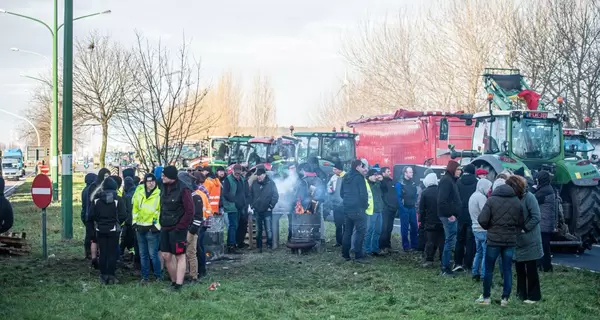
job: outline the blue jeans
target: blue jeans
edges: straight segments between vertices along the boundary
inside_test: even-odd
[[[344,232],[343,236],[342,251],[342,256],[346,259],[350,259],[350,250],[353,246],[355,253],[355,259],[360,259],[364,257],[363,250],[363,242],[365,237],[366,229],[366,214],[363,212],[356,212],[352,213],[348,212],[345,212]],[[354,230],[357,234],[353,237]]]
[[[364,249],[367,254],[376,253],[380,252],[379,244],[379,240],[381,235],[382,227],[382,213],[375,213],[367,216],[367,229],[364,246]]]
[[[400,208],[399,213],[401,225],[401,231],[402,245],[403,249],[410,249],[408,248],[416,249],[418,246],[418,228],[417,217],[415,208]],[[410,233],[410,242],[409,239],[409,231]]]
[[[484,260],[485,262],[486,250],[487,246],[486,243],[486,239],[487,231],[476,231],[478,232],[473,232],[475,240],[476,246],[476,251],[474,257],[472,268],[472,276],[484,276],[486,271]]]
[[[483,286],[483,298],[490,298],[493,278],[494,267],[497,259],[501,256],[502,258],[503,282],[503,288],[502,299],[508,299],[512,289],[512,261],[515,248],[513,247],[504,247],[488,246],[487,249],[485,259],[485,274]]]
[[[445,237],[444,246],[442,257],[442,272],[447,271],[451,271],[451,266],[452,250],[455,248],[457,232],[457,221],[451,222],[446,217],[439,217],[443,225]]]
[[[142,279],[148,280],[149,276],[150,261],[152,264],[152,268],[156,279],[161,279],[161,265],[160,260],[158,255],[159,243],[159,238],[160,232],[142,231],[137,231],[136,234],[138,243],[141,268]]]
[[[256,222],[257,226],[256,240],[257,248],[261,249],[263,245],[262,237],[263,231],[263,227],[265,231],[267,236],[267,247],[272,248],[273,233],[272,230],[272,211],[266,212],[261,212],[257,214]]]
[[[229,212],[227,213],[228,217],[228,224],[227,241],[227,245],[230,246],[235,246],[237,242],[237,232],[239,221],[239,213],[237,212]]]

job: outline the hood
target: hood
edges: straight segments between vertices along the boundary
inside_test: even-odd
[[[492,190],[494,190],[498,187],[502,185],[505,185],[505,180],[501,178],[496,179],[493,183]]]
[[[129,177],[133,178],[135,175],[135,169],[131,168],[127,168],[122,171],[122,175],[124,178]]]
[[[195,189],[192,184],[193,178],[191,175],[184,171],[180,171],[177,176],[178,180],[182,182],[185,186],[192,190],[196,190]]]
[[[159,166],[155,167],[154,171],[154,175],[157,179],[161,179],[161,176],[163,171],[163,167],[162,166]]]
[[[538,188],[543,186],[550,185],[551,181],[551,176],[549,172],[545,171],[540,171],[537,175],[536,180],[537,178],[538,184]]]
[[[105,190],[101,192],[100,192],[98,196],[99,199],[105,203],[109,204],[114,202],[117,196],[116,191],[110,190]]]
[[[424,173],[424,176],[426,176],[431,173],[434,173],[434,170],[430,168],[427,168]]]
[[[461,184],[466,186],[475,185],[478,183],[478,179],[477,178],[474,174],[464,173],[460,178]]]
[[[0,196],[4,196],[5,185],[5,181],[0,175]]]
[[[492,191],[492,196],[505,197],[515,197],[516,195],[514,189],[508,185],[504,184],[503,184],[494,189],[493,193]]]
[[[128,176],[124,179],[124,190],[126,190],[126,191],[136,187],[136,185],[132,177]]]
[[[84,179],[86,185],[88,186],[95,182],[97,178],[97,175],[94,173],[87,173]]]
[[[110,170],[106,168],[101,168],[98,173],[95,181],[98,186],[104,181],[105,177],[108,173],[109,177],[111,174]]]
[[[433,185],[437,185],[438,183],[437,175],[434,173],[430,173],[423,179],[423,183],[425,187],[428,187]]]
[[[486,196],[488,195],[489,191],[492,186],[492,182],[490,180],[486,179],[482,179],[477,182],[476,190],[482,194]]]

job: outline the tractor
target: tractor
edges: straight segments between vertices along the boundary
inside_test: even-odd
[[[554,175],[553,185],[563,200],[564,217],[569,233],[554,233],[551,244],[555,246],[576,248],[580,252],[591,247],[600,240],[600,190],[598,186],[600,175],[598,171],[587,159],[573,159],[565,157],[562,123],[568,120],[562,109],[562,99],[557,99],[559,112],[544,111],[544,104],[538,101],[540,96],[531,90],[518,69],[486,69],[483,75],[485,88],[488,93],[488,111],[474,114],[471,120],[475,122],[472,145],[474,159],[470,162],[478,168],[486,168],[492,181],[499,172],[507,169],[514,170],[524,167],[526,177],[531,178],[540,170],[547,170]],[[447,126],[440,126],[440,134],[447,134]],[[527,103],[527,108],[522,107],[523,103]],[[492,110],[494,104],[498,110]]]
[[[273,137],[259,137],[253,138],[248,141],[250,148],[246,162],[250,173],[253,173],[258,165],[263,165],[265,168],[273,173],[275,177],[280,176],[287,176],[287,170],[291,164],[295,164],[296,145],[298,141],[296,138],[285,136],[277,138]]]
[[[319,162],[319,167],[330,177],[333,173],[333,169],[334,163],[340,161],[347,172],[350,168],[351,163],[356,157],[356,150],[355,139],[358,134],[347,132],[337,132],[335,129],[331,132],[299,132],[293,133],[293,127],[290,128],[294,137],[298,139],[297,156],[297,164],[307,163],[313,157],[317,158]]]

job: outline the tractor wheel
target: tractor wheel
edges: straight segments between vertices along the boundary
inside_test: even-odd
[[[572,214],[570,226],[571,232],[576,236],[581,238],[584,247],[589,248],[593,244],[598,242],[600,233],[600,187],[580,187],[572,185],[569,190],[572,208]]]

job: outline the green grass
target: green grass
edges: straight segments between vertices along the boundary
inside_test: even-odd
[[[498,319],[505,316],[511,319],[594,319],[600,314],[600,275],[557,266],[554,274],[541,274],[543,301],[531,307],[513,299],[507,308],[499,307],[500,285],[492,291],[493,306],[479,306],[473,303],[481,292],[481,285],[473,282],[467,276],[448,279],[437,276],[437,269],[420,269],[420,258],[412,254],[401,254],[376,260],[370,265],[359,265],[341,260],[339,252],[331,247],[325,253],[313,253],[299,257],[291,254],[285,249],[263,254],[251,253],[243,255],[241,261],[209,265],[209,277],[197,285],[184,287],[181,293],[164,292],[167,282],[141,287],[134,276],[128,273],[119,273],[122,284],[114,286],[101,286],[97,280],[97,271],[89,269],[89,262],[83,260],[83,229],[79,220],[81,178],[75,184],[77,202],[74,206],[75,238],[69,242],[60,240],[60,206],[51,206],[48,211],[48,233],[49,253],[56,256],[47,262],[41,260],[40,213],[30,202],[29,191],[30,183],[24,184],[11,199],[15,208],[16,218],[14,231],[26,231],[33,247],[33,255],[26,257],[0,257],[0,319],[247,319]],[[209,291],[208,286],[214,280],[222,285],[215,291]]]

